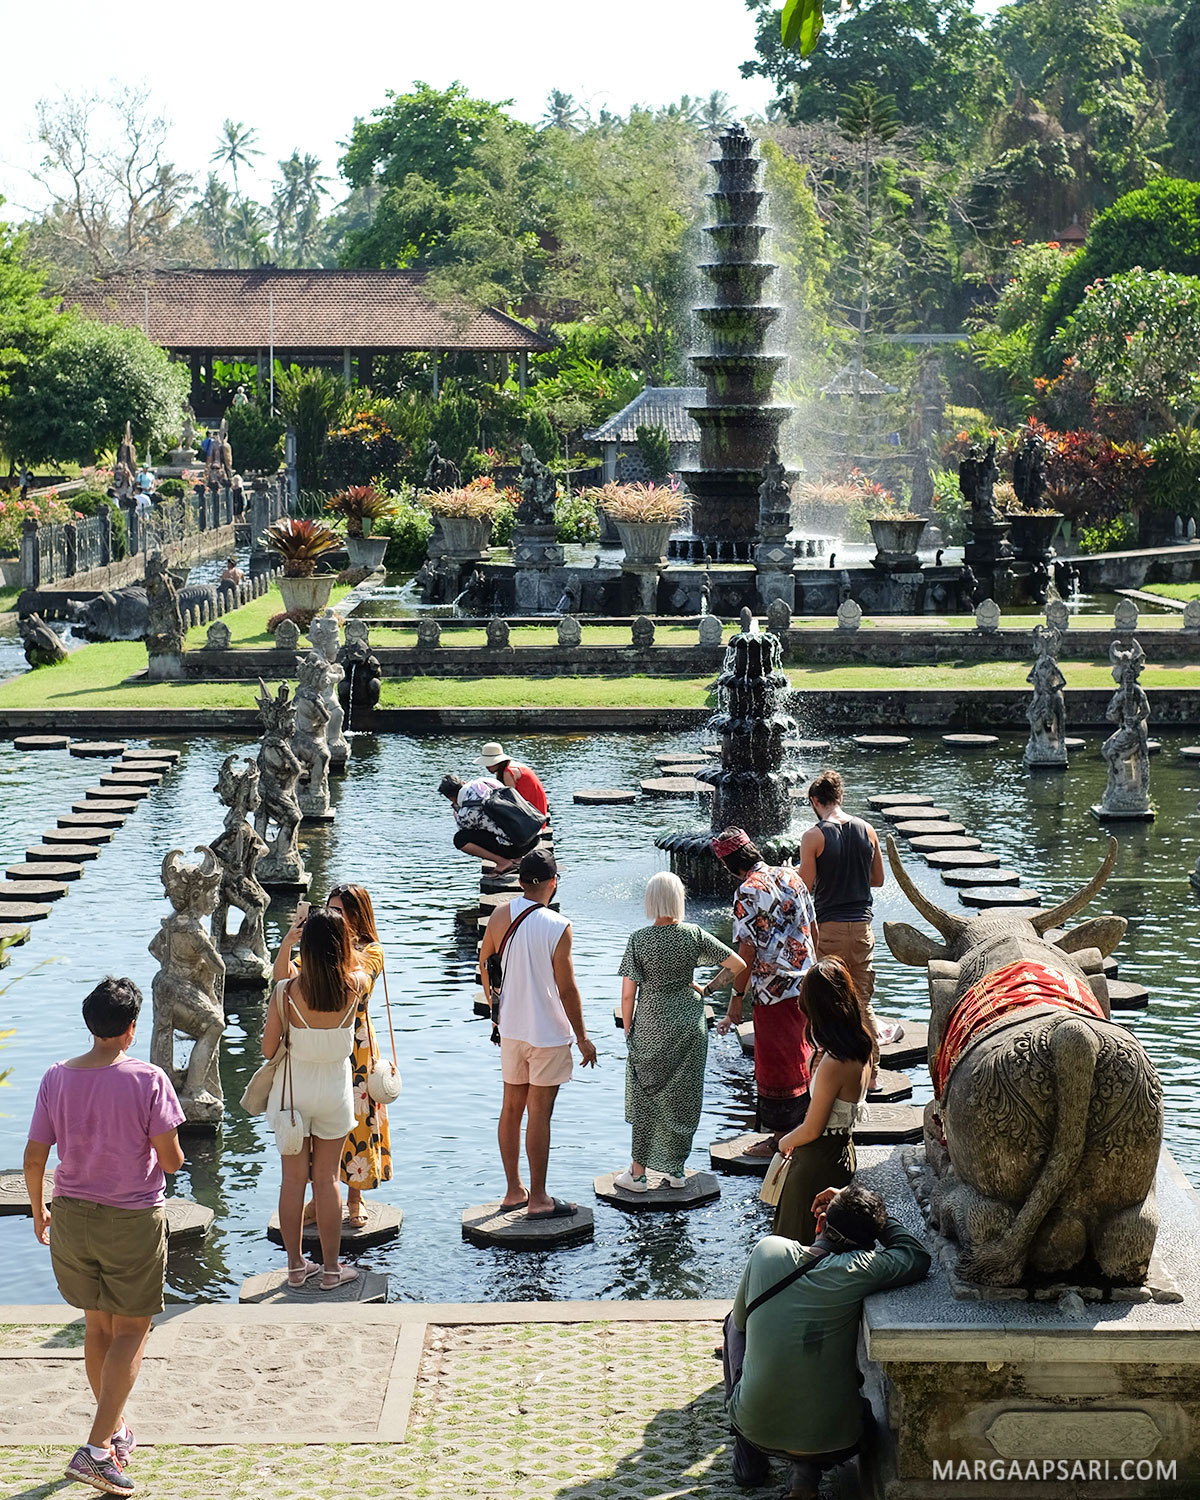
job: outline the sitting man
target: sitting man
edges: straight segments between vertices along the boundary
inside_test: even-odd
[[[812,1202],[818,1234],[810,1247],[774,1235],[761,1239],[752,1252],[725,1327],[724,1362],[728,1411],[734,1436],[733,1475],[739,1486],[757,1486],[767,1482],[770,1454],[788,1460],[790,1468],[789,1500],[816,1500],[821,1473],[850,1459],[860,1448],[869,1406],[858,1393],[861,1382],[855,1361],[863,1298],[877,1290],[919,1281],[928,1273],[931,1257],[920,1241],[889,1216],[881,1197],[853,1183],[839,1190],[825,1188]]]
[[[456,848],[483,861],[493,861],[497,872],[508,871],[538,844],[543,824],[532,830],[530,836],[518,844],[511,843],[503,828],[488,815],[488,802],[502,787],[493,776],[481,776],[467,783],[455,775],[445,775],[440,781],[438,791],[450,802],[458,828],[453,841]]]

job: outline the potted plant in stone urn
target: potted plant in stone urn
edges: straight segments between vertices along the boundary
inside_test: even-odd
[[[868,523],[877,551],[874,566],[897,571],[916,571],[920,566],[917,555],[920,540],[927,524],[927,518],[913,513],[896,511],[868,517]]]
[[[496,490],[489,477],[486,483],[477,480],[470,486],[431,493],[429,501],[432,513],[441,525],[447,555],[458,560],[480,560],[488,556],[493,522],[505,499],[504,492]]]
[[[381,569],[390,538],[386,535],[375,536],[370,534],[373,522],[387,517],[395,513],[396,503],[392,497],[373,485],[351,486],[330,497],[325,504],[326,511],[345,520],[345,545],[351,569],[373,572]]]
[[[610,518],[616,527],[627,562],[634,564],[656,564],[664,560],[668,541],[684,510],[687,501],[681,491],[668,485],[610,483],[597,492],[596,501],[599,509]]]
[[[316,575],[318,561],[341,548],[342,538],[323,522],[306,518],[284,517],[267,528],[262,535],[263,546],[283,560],[284,570],[278,581],[286,611],[303,610],[318,613],[326,607],[335,579],[332,573]]]

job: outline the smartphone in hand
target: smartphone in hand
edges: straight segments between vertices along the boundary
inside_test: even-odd
[[[305,900],[298,903],[294,919],[294,926],[299,927],[303,926],[309,914],[310,908],[310,903]]]

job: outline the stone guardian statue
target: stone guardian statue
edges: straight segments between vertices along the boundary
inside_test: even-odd
[[[1148,738],[1149,700],[1139,681],[1146,660],[1140,642],[1131,637],[1127,641],[1113,640],[1109,654],[1117,687],[1106,709],[1106,719],[1117,726],[1101,746],[1101,754],[1108,768],[1107,784],[1102,802],[1092,810],[1099,819],[1151,821],[1155,816],[1149,797],[1150,768]]]
[[[147,621],[148,679],[152,681],[181,680],[184,675],[184,628],[175,585],[170,576],[167,559],[162,551],[154,551],[147,558],[145,583],[147,599]]]
[[[247,758],[239,767],[237,757],[230,754],[222,764],[214,790],[227,810],[222,834],[210,845],[221,866],[221,885],[212,920],[212,932],[225,966],[227,984],[260,988],[265,987],[271,976],[271,960],[265,944],[264,919],[270,897],[256,876],[256,867],[268,848],[250,821],[260,806],[258,765]],[[236,932],[228,931],[228,918],[231,907],[242,911],[242,920]]]
[[[327,663],[319,651],[313,650],[301,659],[298,670],[298,683],[295,702],[295,725],[291,741],[292,748],[301,768],[298,797],[302,820],[331,821],[333,816],[329,804],[329,776],[330,754],[326,736],[330,715],[324,696]]]
[[[259,775],[259,800],[254,819],[255,832],[267,842],[267,855],[261,861],[255,874],[264,888],[290,890],[307,888],[309,876],[302,863],[296,842],[302,816],[296,792],[302,767],[290,745],[295,728],[296,712],[288,684],[282,683],[275,697],[260,678],[258,704],[264,732],[257,759]]]
[[[312,621],[307,632],[313,647],[326,661],[326,669],[322,695],[329,714],[327,737],[331,769],[340,771],[349,759],[349,746],[343,734],[344,712],[339,697],[339,685],[343,676],[343,669],[339,662],[339,619],[332,610],[327,609]]]
[[[1068,754],[1065,742],[1066,718],[1063,690],[1067,682],[1056,661],[1061,639],[1058,631],[1044,625],[1037,625],[1033,632],[1035,660],[1026,680],[1034,687],[1033,695],[1026,713],[1030,728],[1030,736],[1024,751],[1024,764],[1030,767],[1065,767],[1068,763]]]

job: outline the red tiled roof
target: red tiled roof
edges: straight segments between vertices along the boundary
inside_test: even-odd
[[[270,269],[160,271],[138,276],[117,275],[74,283],[63,302],[101,321],[143,328],[154,341],[172,350],[252,351],[267,348],[273,331],[275,348],[288,350],[369,349],[513,352],[546,350],[552,346],[543,336],[496,309],[455,308],[432,301],[424,293],[425,272],[409,270]]]

